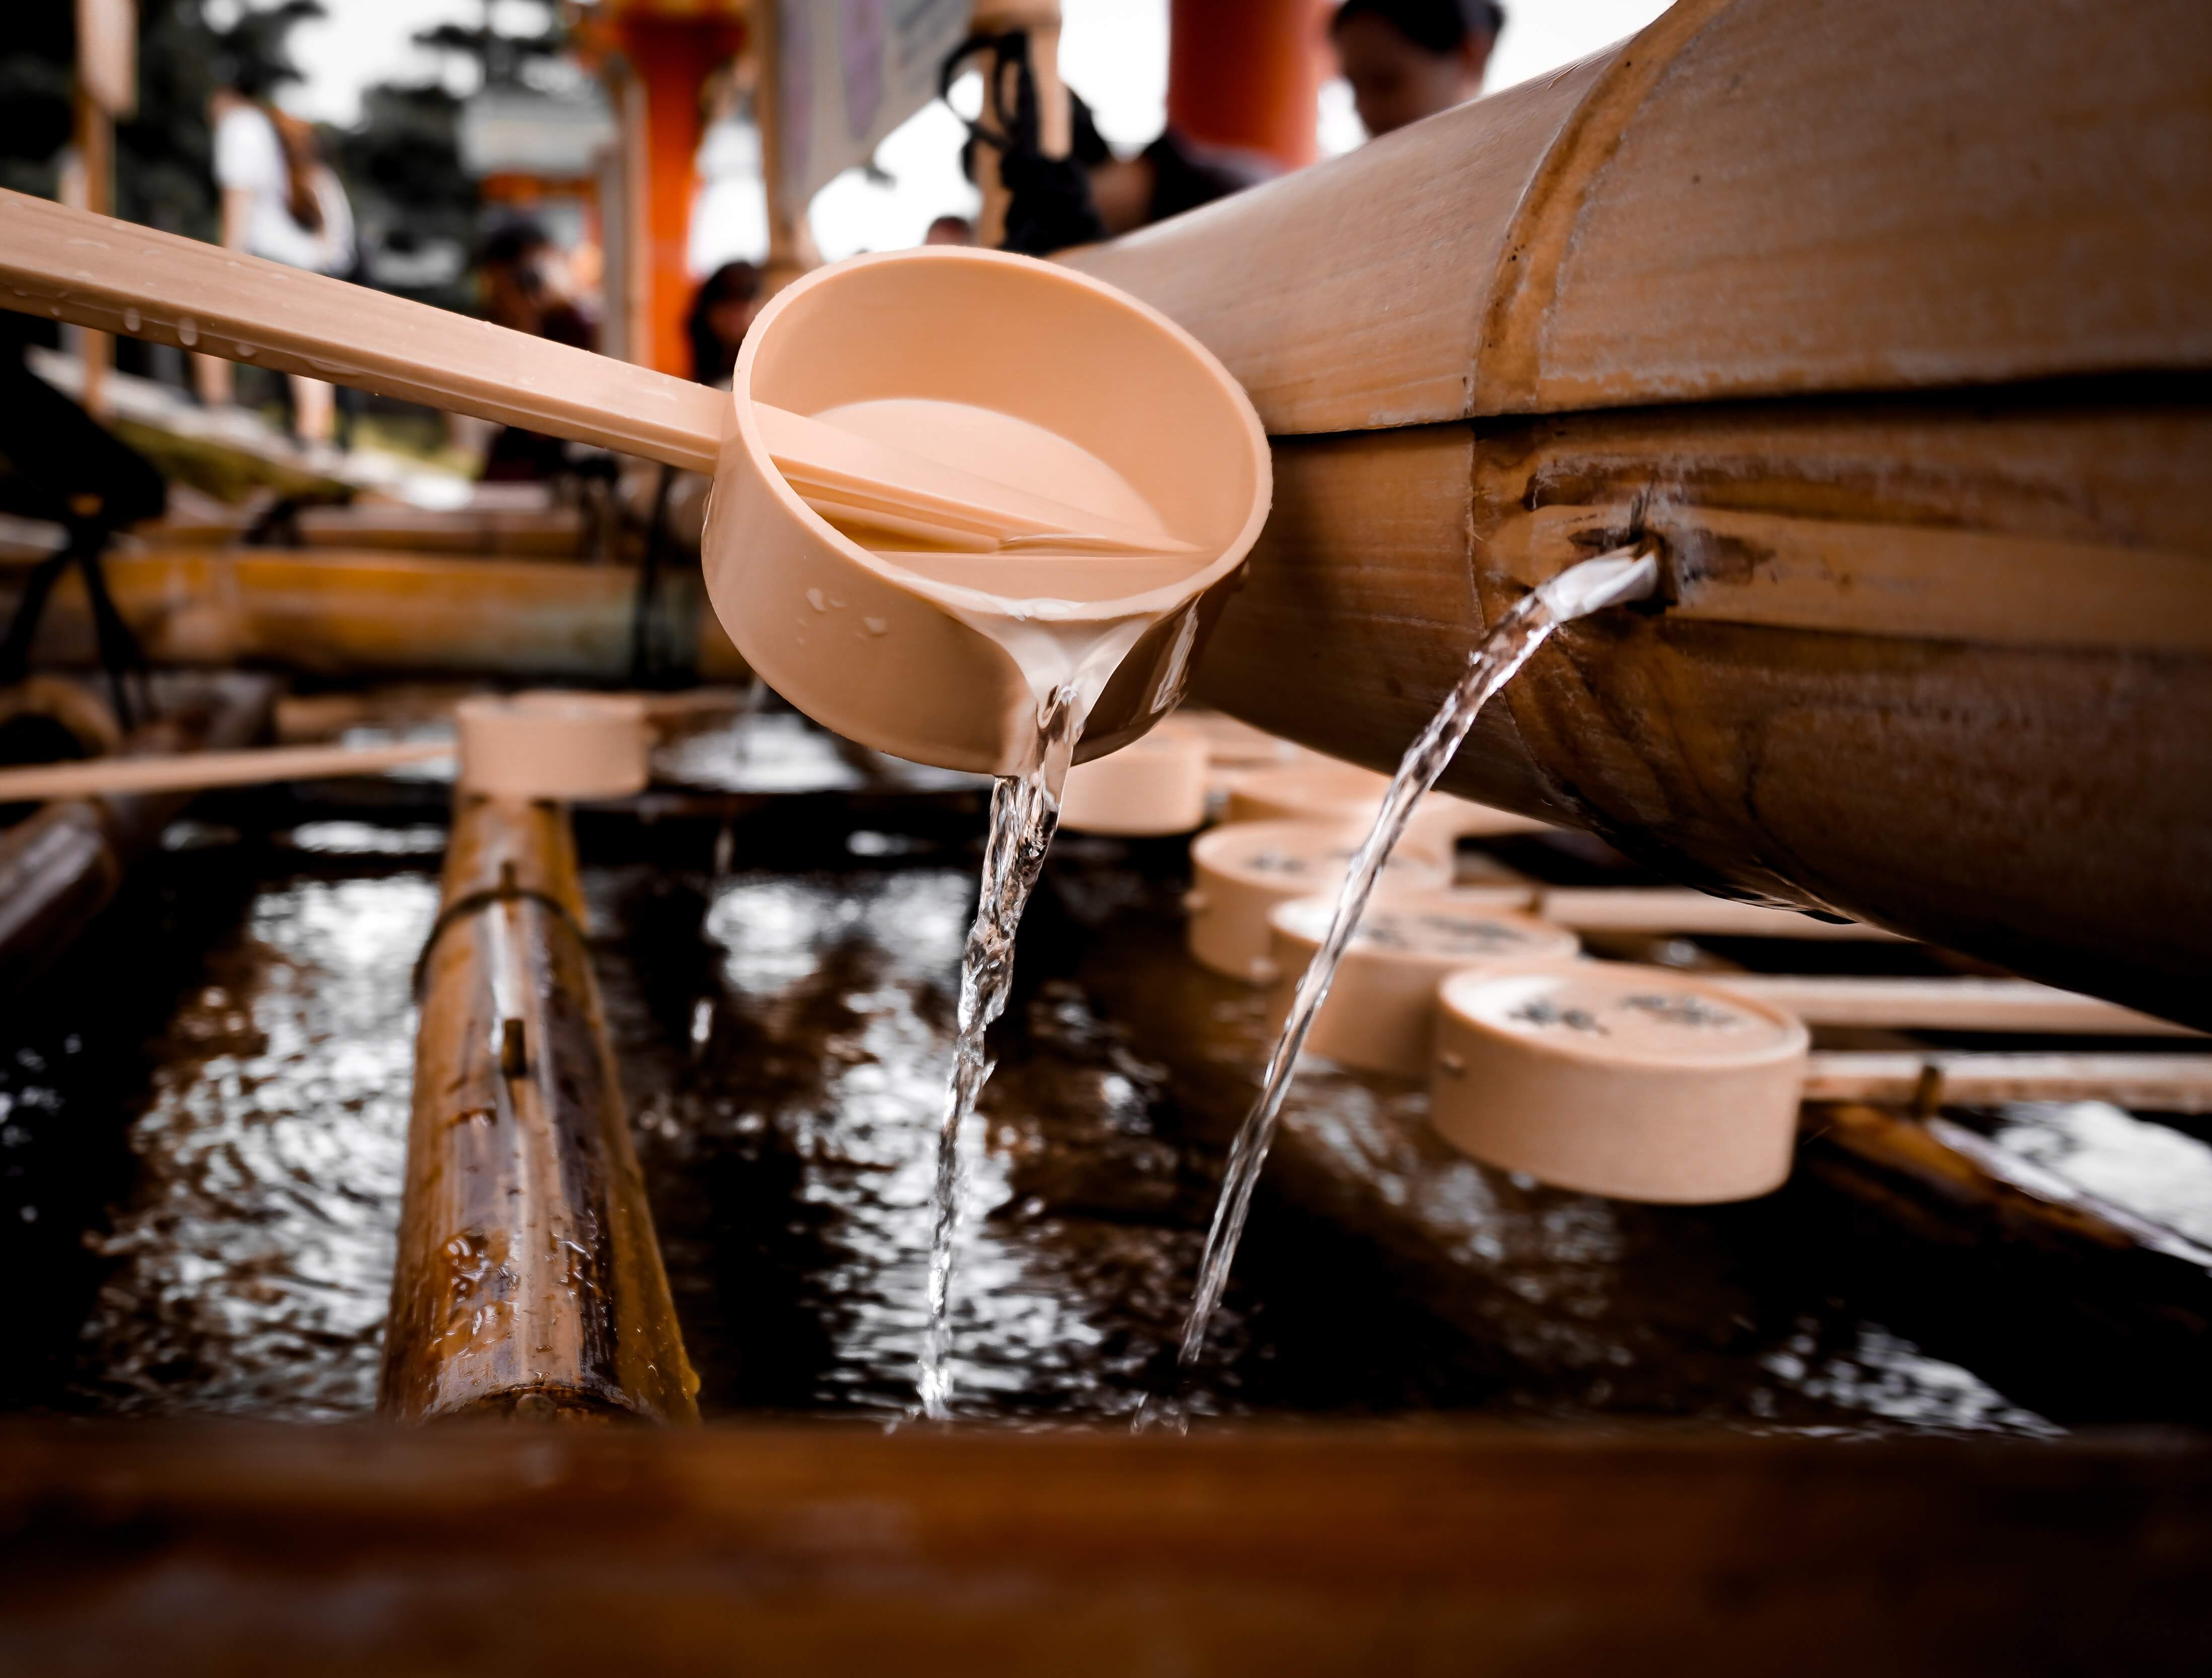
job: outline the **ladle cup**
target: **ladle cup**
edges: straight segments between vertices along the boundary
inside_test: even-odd
[[[1091,278],[1023,257],[939,247],[860,258],[810,274],[773,299],[749,334],[731,394],[323,277],[12,192],[0,192],[0,306],[423,402],[714,475],[704,549],[708,592],[738,651],[780,693],[818,721],[868,746],[945,768],[1009,774],[1030,755],[1039,703],[1068,681],[1092,701],[1078,759],[1114,750],[1170,709],[1267,514],[1272,482],[1265,435],[1242,389],[1198,343],[1158,313]],[[913,531],[866,524],[866,497],[831,522],[778,469],[753,402],[854,432],[876,448],[901,452],[1030,495],[1029,534],[951,546],[919,546]],[[1054,530],[1068,508],[1092,514],[1097,532]]]

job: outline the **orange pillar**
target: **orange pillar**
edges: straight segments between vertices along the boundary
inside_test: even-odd
[[[1318,88],[1335,70],[1324,31],[1331,0],[1172,0],[1167,111],[1170,123],[1195,141],[1261,153],[1292,169],[1316,159]]]
[[[644,312],[650,325],[649,366],[688,377],[691,360],[682,325],[691,288],[686,261],[696,149],[703,130],[700,94],[706,77],[735,54],[743,40],[742,25],[726,16],[671,15],[627,9],[613,18],[615,33],[645,100],[646,201],[643,222],[649,252],[645,267],[648,294]]]

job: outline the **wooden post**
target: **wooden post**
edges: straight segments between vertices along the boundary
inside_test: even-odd
[[[648,365],[652,356],[650,237],[647,215],[647,182],[645,92],[626,58],[616,53],[602,66],[601,80],[615,116],[617,138],[601,157],[599,175],[604,258],[602,287],[604,307],[600,340],[601,353],[638,365]]]
[[[109,116],[80,84],[72,97],[74,156],[64,174],[62,198],[72,207],[102,215],[112,214],[113,125]],[[106,375],[112,362],[112,338],[106,333],[86,327],[69,328],[83,374],[78,398],[81,406],[97,419],[106,413]]]
[[[100,215],[113,214],[114,120],[131,114],[136,106],[137,9],[133,0],[77,0],[76,16],[77,39],[76,74],[72,96],[76,176],[75,197],[64,192],[64,201]],[[83,374],[80,404],[96,418],[106,414],[105,375],[112,364],[113,339],[105,333],[84,328],[77,333]]]
[[[1268,155],[1287,170],[1312,163],[1317,155],[1318,93],[1331,69],[1324,28],[1332,0],[1172,0],[1167,104],[1169,121],[1182,133],[1200,142]]]
[[[501,801],[459,793],[440,915],[419,969],[422,1002],[405,1191],[380,1400],[385,1415],[408,1422],[484,1414],[527,1419],[695,1421],[696,1380],[686,1359],[655,1239],[581,923],[584,913],[569,819],[557,806]]]
[[[782,53],[783,36],[778,0],[761,0],[752,13],[755,116],[761,140],[769,242],[763,277],[763,295],[771,295],[822,262],[805,219],[807,204],[791,190],[786,173],[785,95]]]
[[[631,360],[683,377],[690,374],[690,352],[681,326],[692,292],[688,262],[690,206],[696,183],[695,156],[702,130],[700,94],[706,76],[738,49],[744,27],[732,9],[717,6],[669,7],[633,5],[617,9],[610,22],[631,74],[628,94],[642,102],[641,117],[626,104],[623,143],[633,151],[642,138],[644,166],[629,179],[642,185],[643,205],[630,209],[627,228],[644,233],[647,255],[629,271],[633,281],[642,271],[647,283],[646,340],[625,345]],[[637,301],[633,297],[631,321],[637,321]]]

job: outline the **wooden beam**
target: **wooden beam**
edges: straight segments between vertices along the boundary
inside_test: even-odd
[[[1675,888],[1604,887],[1545,889],[1535,893],[1534,909],[1543,917],[1580,932],[1631,932],[1824,940],[1895,940],[1897,934],[1861,922],[1823,921],[1799,912],[1714,897],[1700,891]]]
[[[1899,1105],[1991,1105],[2008,1102],[2104,1100],[2125,1107],[2178,1113],[2212,1112],[2212,1055],[2162,1054],[2027,1054],[1863,1051],[1821,1051],[1811,1055],[1805,1089],[1806,1100]]]
[[[64,173],[63,199],[75,208],[103,216],[112,215],[114,177],[114,119],[91,90],[81,64],[78,83],[72,94],[74,155]],[[82,378],[77,397],[85,411],[98,419],[108,414],[107,379],[113,362],[113,339],[109,334],[81,327],[76,331]]]
[[[847,1426],[538,1432],[13,1423],[0,1436],[0,1664],[92,1677],[142,1672],[149,1646],[174,1678],[253,1669],[354,1675],[435,1670],[500,1678],[581,1668],[635,1674],[884,1670],[929,1678],[997,1673],[1081,1678],[1146,1671],[1305,1675],[1377,1669],[1523,1678],[1612,1670],[1741,1678],[1794,1669],[1924,1678],[2031,1678],[2093,1669],[2183,1675],[2212,1664],[2212,1454],[2187,1433],[1999,1444],[1453,1426],[1436,1422],[1263,1429],[1212,1426],[1187,1439],[1077,1431],[921,1433]]]
[[[2086,996],[2015,979],[1965,977],[1919,978],[1780,976],[1747,973],[1729,975],[1723,981],[1730,989],[1780,1005],[1814,1026],[2130,1036],[2198,1036],[2190,1029]]]
[[[455,748],[451,741],[398,741],[359,746],[278,746],[249,750],[95,758],[92,760],[0,769],[0,801],[23,801],[155,792],[185,792],[295,780],[381,774],[391,769],[453,757]]]
[[[630,672],[637,574],[630,568],[487,557],[460,559],[378,552],[237,550],[185,547],[112,553],[102,562],[117,606],[156,663],[199,665],[268,664],[297,670],[346,673],[457,672],[620,680]],[[705,681],[740,679],[747,671],[706,602],[696,572],[663,578],[659,610],[667,617],[659,643],[692,647],[695,673]],[[85,663],[96,655],[91,617],[81,583],[73,573],[55,588],[33,655],[41,663]],[[0,577],[21,565],[0,561]]]
[[[582,927],[584,912],[569,820],[558,807],[458,796],[440,913],[420,967],[422,1004],[398,1258],[386,1336],[380,1410],[407,1422],[483,1414],[547,1420],[696,1420],[696,1391],[656,1243]]]
[[[522,509],[493,507],[433,509],[388,503],[359,502],[343,507],[301,507],[286,528],[286,541],[273,545],[356,550],[396,550],[441,556],[480,554],[539,558],[575,558],[583,554],[588,533],[581,510],[568,506]],[[246,508],[212,517],[182,520],[173,517],[137,532],[149,546],[162,550],[184,546],[237,546],[255,520]]]

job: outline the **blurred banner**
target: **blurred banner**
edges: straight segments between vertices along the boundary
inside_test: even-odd
[[[939,65],[967,35],[971,0],[778,0],[778,93],[781,184],[787,203],[803,206],[822,185],[848,168],[867,161],[882,138],[935,97]]]
[[[135,111],[137,101],[137,10],[135,0],[76,0],[78,85],[90,100],[111,118],[127,118]]]

